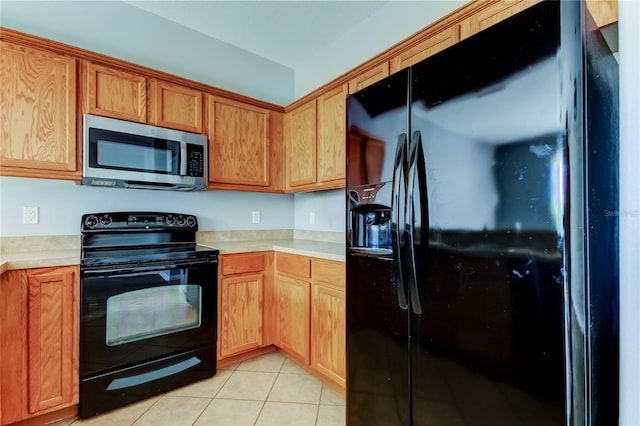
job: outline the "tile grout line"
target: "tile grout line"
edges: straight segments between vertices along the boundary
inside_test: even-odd
[[[233,374],[235,372],[235,368],[230,375],[225,379],[218,389],[210,399],[210,401],[205,407],[202,411],[197,417],[192,424],[192,426],[195,425],[202,416],[207,409],[213,402],[216,398],[216,397]],[[220,370],[216,369],[216,373],[217,375],[219,371],[227,371],[225,370]],[[215,377],[215,374],[214,376],[211,377]]]
[[[161,394],[159,398],[145,410],[137,417],[133,421],[130,425],[131,426],[132,426],[154,406],[160,401],[165,394]]]
[[[281,355],[283,359],[280,367],[277,372],[276,376],[267,395],[266,395],[259,413],[254,422],[254,426],[257,424],[259,418],[263,411],[269,396],[270,395],[284,365],[285,361],[284,356]]]

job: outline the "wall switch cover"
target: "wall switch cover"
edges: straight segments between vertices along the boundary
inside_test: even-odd
[[[252,223],[255,224],[259,224],[261,219],[260,216],[260,211],[253,211],[252,214]]]

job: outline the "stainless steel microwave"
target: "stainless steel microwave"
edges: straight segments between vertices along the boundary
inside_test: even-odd
[[[85,114],[83,118],[83,140],[84,156],[82,185],[185,191],[199,190],[206,186],[207,178],[207,139],[204,135],[153,126],[121,120]]]

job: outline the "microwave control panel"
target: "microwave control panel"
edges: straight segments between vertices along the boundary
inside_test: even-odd
[[[187,176],[200,177],[204,177],[204,146],[190,145],[188,146],[187,161]]]

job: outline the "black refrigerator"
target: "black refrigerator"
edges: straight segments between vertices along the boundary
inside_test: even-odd
[[[617,425],[618,407],[618,63],[581,1],[543,1],[347,98],[347,347],[347,425]]]

